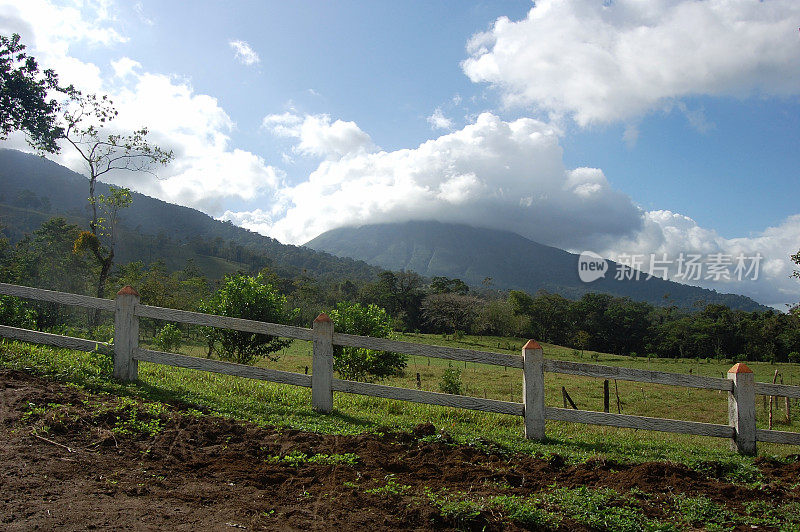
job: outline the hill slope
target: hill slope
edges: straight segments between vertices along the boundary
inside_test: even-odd
[[[690,309],[697,301],[724,304],[736,309],[749,310],[764,310],[768,308],[744,296],[713,291],[656,278],[618,281],[612,277],[617,265],[611,262],[611,274],[591,283],[582,283],[578,276],[578,255],[534,242],[514,233],[454,224],[415,221],[403,223],[369,225],[341,228],[324,233],[305,244],[310,248],[357,259],[391,270],[411,270],[425,276],[442,276],[459,278],[472,285],[480,285],[488,276],[494,288],[523,290],[530,293],[543,289],[575,299],[589,292],[603,292],[657,305],[674,304]]]
[[[117,264],[141,259],[145,263],[162,258],[170,269],[182,268],[187,258],[192,258],[205,274],[213,278],[241,269],[257,268],[268,265],[280,272],[295,274],[303,271],[312,276],[371,279],[377,276],[379,269],[362,262],[334,256],[302,247],[283,244],[276,240],[215,219],[197,210],[172,204],[134,192],[132,205],[121,213],[119,245],[117,251]],[[89,216],[87,200],[89,179],[47,159],[12,150],[0,150],[0,225],[12,242],[31,232],[52,216],[63,216],[73,223],[85,227]],[[108,186],[98,182],[97,194],[107,194]]]

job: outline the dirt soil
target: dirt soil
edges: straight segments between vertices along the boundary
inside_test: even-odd
[[[737,511],[748,501],[800,501],[800,462],[757,462],[767,481],[758,489],[733,484],[674,463],[657,462],[629,465],[597,460],[569,466],[558,455],[546,460],[525,455],[509,455],[486,441],[472,446],[454,445],[431,425],[420,425],[414,432],[376,435],[336,436],[261,427],[201,413],[188,405],[174,404],[160,410],[109,395],[91,393],[17,371],[0,370],[0,530],[149,529],[153,530],[302,529],[377,530],[451,528],[460,524],[445,519],[424,493],[444,489],[477,497],[502,494],[527,496],[558,487],[609,487],[624,492],[635,487],[657,499],[675,493],[702,494]],[[275,458],[291,456],[355,453],[354,463],[329,464]],[[481,515],[472,525],[490,530],[514,530],[518,527],[501,516]],[[387,485],[387,480],[403,487],[394,493],[368,491]],[[559,527],[564,530],[585,530],[566,517]],[[648,505],[648,512],[658,514],[658,505]]]

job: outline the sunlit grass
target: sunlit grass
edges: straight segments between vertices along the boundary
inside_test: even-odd
[[[751,467],[751,459],[737,456],[729,450],[729,442],[723,439],[553,422],[547,422],[547,442],[539,443],[524,440],[522,419],[518,417],[455,409],[339,393],[335,394],[333,415],[319,415],[311,409],[310,389],[145,363],[140,363],[140,383],[124,385],[109,379],[110,361],[102,356],[8,342],[0,351],[0,365],[30,369],[70,382],[115,393],[143,395],[154,400],[179,400],[203,405],[223,415],[267,425],[338,434],[408,430],[422,422],[430,422],[459,441],[468,442],[482,438],[499,443],[510,450],[545,455],[557,453],[577,462],[594,456],[623,461],[670,460],[693,464],[705,461],[720,461],[731,464],[734,470]],[[727,393],[620,381],[616,382],[622,413],[727,424]],[[467,395],[521,402],[521,370],[488,365],[456,363],[424,357],[410,357],[403,375],[387,379],[384,384],[416,389],[418,372],[422,389],[438,391],[438,382],[448,365],[459,368]],[[721,376],[731,365],[724,361],[666,360],[622,357],[600,353],[575,354],[572,350],[544,344],[545,357],[659,370],[698,375]],[[603,380],[547,373],[546,378],[546,404],[561,407],[561,386],[565,387],[580,409],[603,410]],[[403,339],[518,354],[524,341],[520,339],[467,337],[458,343],[435,335],[412,335]],[[257,365],[303,373],[311,369],[311,343],[296,341],[282,352],[278,362],[260,360]],[[771,375],[777,368],[786,381],[799,378],[797,365],[753,363],[758,380],[771,380]],[[759,443],[759,453],[780,456],[798,452],[796,447]],[[203,345],[182,346],[181,353],[206,356]],[[800,431],[800,423],[794,418],[792,424],[776,425],[775,429]],[[611,382],[611,412],[617,412],[615,385]],[[763,426],[765,418],[763,407],[759,400],[759,424]],[[783,418],[783,400],[774,414],[776,420]]]

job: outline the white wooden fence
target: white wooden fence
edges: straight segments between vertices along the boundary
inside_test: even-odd
[[[312,406],[317,412],[328,413],[333,410],[333,392],[341,392],[496,413],[523,416],[525,435],[528,439],[545,440],[545,420],[552,420],[725,438],[730,439],[732,449],[743,454],[756,454],[756,441],[800,445],[800,433],[760,429],[756,427],[755,404],[756,394],[800,399],[800,386],[793,386],[755,382],[753,372],[742,362],[729,369],[727,379],[545,359],[540,345],[531,339],[523,348],[521,356],[421,344],[336,333],[330,318],[322,314],[315,320],[311,329],[144,305],[139,302],[139,294],[128,285],[120,291],[115,300],[104,299],[0,283],[0,294],[103,310],[115,313],[114,345],[0,325],[0,337],[78,350],[114,352],[114,377],[127,381],[138,379],[138,361],[154,363],[312,388]],[[523,369],[522,403],[455,395],[333,378],[333,345],[348,346]],[[725,425],[544,406],[544,372],[727,391],[729,400],[729,424]],[[312,375],[308,375],[162,352],[138,347],[140,317],[313,341]]]

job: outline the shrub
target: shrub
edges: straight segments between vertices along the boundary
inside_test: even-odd
[[[15,297],[5,296],[0,296],[0,324],[19,328],[36,329],[36,312],[20,299]]]
[[[789,361],[800,364],[800,353],[796,351],[793,351],[788,354],[788,357]]]
[[[407,355],[398,353],[340,346],[334,346],[334,357],[333,366],[342,378],[350,380],[367,380],[396,374],[406,366]],[[336,331],[341,333],[382,338],[388,338],[392,335],[391,319],[385,309],[373,304],[365,306],[358,303],[349,303],[341,302],[329,313]]]
[[[162,351],[171,352],[179,348],[182,342],[182,333],[175,324],[168,323],[161,328],[154,338],[155,345]]]
[[[451,367],[449,367],[444,372],[439,383],[439,388],[441,392],[449,394],[460,395],[462,392],[462,383],[460,375],[460,369]]]
[[[221,286],[210,300],[202,302],[199,307],[201,312],[265,322],[287,324],[291,323],[298,311],[288,309],[286,299],[280,292],[267,282],[261,274],[255,277],[239,274],[227,276]],[[210,346],[218,350],[221,359],[248,365],[258,357],[265,357],[271,360],[277,360],[277,356],[269,355],[289,345],[292,341],[275,336],[207,327],[203,327],[202,331]]]

